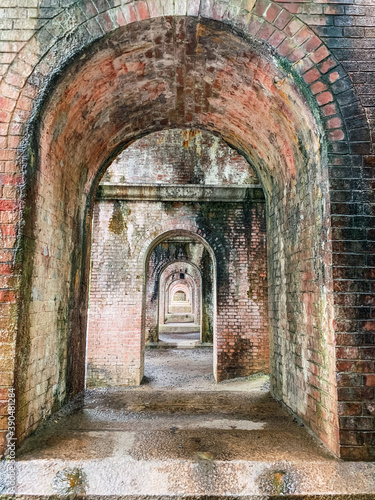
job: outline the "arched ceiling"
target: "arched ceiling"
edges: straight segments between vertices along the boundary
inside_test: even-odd
[[[87,194],[98,173],[110,159],[133,140],[148,133],[167,128],[194,128],[205,129],[217,134],[247,157],[256,168],[266,189],[270,191],[274,183],[291,183],[303,171],[308,163],[319,160],[319,131],[309,107],[290,77],[278,66],[277,62],[263,47],[252,44],[217,23],[190,18],[166,18],[143,21],[141,30],[137,23],[117,30],[94,45],[74,62],[58,83],[45,107],[40,140],[41,169],[64,170],[69,176],[85,182],[85,190]]]

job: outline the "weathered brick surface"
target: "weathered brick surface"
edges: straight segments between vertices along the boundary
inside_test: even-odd
[[[172,130],[157,132],[139,140],[118,156],[105,173],[102,180],[103,183],[165,184],[175,184],[240,185],[244,184],[255,185],[261,184],[256,173],[242,156],[228,146],[222,139],[207,132],[199,130]]]
[[[148,332],[150,341],[155,341],[155,337],[152,337],[153,327],[159,329],[158,325],[163,325],[166,321],[166,316],[171,309],[172,299],[172,289],[185,285],[188,289],[182,288],[189,299],[194,317],[194,323],[200,325],[201,330],[200,340],[203,342],[212,342],[213,340],[213,290],[213,282],[214,278],[213,273],[206,273],[205,279],[208,279],[210,286],[210,296],[206,292],[204,298],[202,295],[202,276],[197,266],[185,261],[176,261],[175,263],[168,264],[160,274],[158,282],[159,286],[158,290],[155,286],[150,286],[152,293],[150,293],[150,303],[146,303],[146,314],[148,308],[152,310],[152,304],[158,297],[158,315],[150,316],[150,321],[148,325],[146,316],[146,342]],[[203,245],[198,254],[203,253],[205,247]],[[209,263],[213,270],[211,258],[209,259]],[[148,284],[153,282],[148,278]],[[203,308],[203,318],[200,316]],[[184,279],[180,280],[183,273]],[[154,266],[150,266],[155,270]],[[150,278],[152,273],[151,269]]]
[[[214,364],[218,381],[237,376],[242,376],[269,370],[269,354],[267,300],[265,207],[263,202],[224,203],[191,201],[186,203],[161,201],[106,201],[98,199],[94,212],[93,239],[88,340],[88,385],[119,385],[141,383],[145,340],[156,340],[159,286],[162,271],[171,263],[184,262],[195,265],[204,283],[202,297],[202,336],[204,341],[213,341],[217,360]],[[257,181],[256,176],[247,162],[224,143],[206,132],[176,130],[152,134],[136,142],[121,154],[104,175],[103,182],[151,183],[194,184],[240,184]],[[147,251],[146,238],[160,223],[172,232],[153,248],[145,265]],[[194,228],[193,237],[199,233],[213,253],[213,258],[202,242],[170,239],[183,228],[185,223]],[[147,280],[142,290],[144,275]]]
[[[27,7],[1,7],[0,93],[4,100],[0,110],[0,170],[6,189],[1,202],[1,259],[14,269],[14,282],[0,291],[5,304],[0,313],[9,324],[3,328],[18,335],[17,383],[19,398],[19,438],[34,428],[55,401],[65,400],[64,350],[55,347],[65,343],[67,319],[84,333],[84,307],[70,298],[78,295],[82,266],[75,264],[81,257],[78,248],[85,248],[81,228],[85,199],[75,167],[81,165],[83,173],[90,164],[93,174],[88,176],[87,192],[94,174],[121,145],[143,133],[170,126],[208,126],[242,151],[255,164],[270,201],[269,244],[272,344],[275,348],[273,389],[334,451],[338,451],[337,396],[343,413],[341,425],[357,439],[342,439],[341,453],[344,458],[371,459],[374,450],[360,421],[366,421],[373,401],[370,391],[356,392],[360,413],[345,421],[352,402],[347,393],[340,393],[341,373],[363,373],[363,385],[374,372],[374,360],[369,358],[373,341],[373,314],[371,302],[373,273],[372,249],[374,240],[372,186],[374,163],[373,140],[374,121],[373,66],[374,15],[372,0],[314,1],[200,2],[121,2],[111,5],[87,0],[70,4],[27,0]],[[126,63],[102,46],[103,58],[82,81],[78,78],[61,98],[74,106],[56,106],[56,113],[39,114],[47,120],[45,124],[56,142],[56,148],[50,148],[45,134],[42,148],[32,146],[26,167],[30,188],[23,198],[27,210],[39,195],[38,210],[27,212],[27,223],[23,228],[23,266],[14,268],[19,233],[19,193],[24,179],[15,152],[20,140],[25,139],[25,127],[37,96],[42,94],[46,81],[70,54],[107,34],[119,33],[128,23],[132,36],[122,42],[129,47],[137,37],[148,37],[149,51],[126,56]],[[285,69],[288,60],[306,83],[305,89],[298,77],[287,77],[264,53],[244,62],[235,34],[224,58],[223,37],[209,48],[202,22],[198,31],[199,43],[190,43],[186,55],[183,40],[188,38],[183,28],[167,17],[153,40],[146,27],[148,17],[177,16],[199,16],[232,25],[272,48]],[[279,99],[293,93],[292,78],[307,95],[309,109],[320,108],[317,119],[325,133],[320,143],[329,150],[321,170],[310,146],[307,163],[296,150],[296,135],[301,145],[312,144],[319,133],[300,100]],[[67,375],[70,394],[82,387],[83,336],[73,332]],[[116,93],[114,74],[128,75],[128,92]],[[110,97],[127,121],[127,127],[108,115]],[[44,300],[39,292],[48,272],[60,283],[49,287]],[[13,359],[7,355],[2,366],[6,381],[13,380]],[[356,345],[355,358],[340,357],[345,351],[332,352],[335,340],[338,348]],[[53,267],[54,257],[48,252],[62,250],[62,262]],[[81,99],[90,80],[97,92]],[[45,359],[51,373],[42,370],[44,345],[48,353]],[[51,198],[64,199],[65,214]],[[49,94],[57,105],[59,98],[52,84]],[[60,229],[49,236],[42,225]],[[232,62],[236,58],[246,70],[248,76]],[[172,24],[175,35],[162,37]],[[3,345],[13,344],[14,338],[7,335]],[[109,123],[107,140],[100,131]],[[196,70],[206,57],[204,73]],[[16,295],[19,272],[24,278]],[[248,117],[256,117],[257,127],[252,127]],[[154,106],[142,108],[151,96]],[[142,85],[145,67],[149,84]],[[98,134],[89,120],[95,116]],[[37,323],[43,312],[44,327]],[[171,58],[181,61],[172,67]],[[64,122],[71,135],[64,134]],[[263,111],[254,104],[262,101]],[[104,51],[110,57],[105,65]],[[285,123],[292,124],[289,134]],[[38,275],[37,269],[49,270]]]
[[[142,243],[158,223],[170,230],[169,238],[186,226],[194,228],[193,238],[199,231],[214,253],[217,275],[214,285],[217,290],[217,313],[214,339],[217,355],[217,381],[236,376],[243,376],[262,371],[268,372],[268,346],[265,239],[264,211],[255,204],[245,207],[241,204],[219,203],[171,203],[164,209],[165,202],[99,202],[95,211],[94,226],[93,263],[91,278],[88,362],[88,380],[90,385],[114,385],[139,384],[143,375],[143,360],[144,332],[142,337],[142,318],[147,313],[142,307],[143,302],[142,283],[146,269],[142,269],[147,246]],[[124,225],[114,231],[113,221],[121,209]],[[253,223],[253,231],[248,235],[245,223],[246,215]],[[133,247],[129,236],[137,232],[139,246]],[[159,259],[151,254],[152,263],[159,264]],[[138,254],[142,247],[142,256]]]

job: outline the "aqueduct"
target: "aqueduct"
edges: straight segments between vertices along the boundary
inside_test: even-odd
[[[207,246],[216,261],[217,341],[216,367],[219,379],[237,375],[228,346],[242,331],[231,318],[229,298],[236,293],[228,278],[236,268],[228,247],[240,254],[243,248],[252,246],[251,226],[265,206],[267,226],[268,306],[271,390],[331,451],[345,459],[373,459],[374,390],[373,247],[372,189],[374,160],[369,122],[347,71],[317,32],[295,12],[282,3],[263,0],[244,2],[121,2],[105,6],[82,0],[62,8],[57,17],[35,26],[29,40],[22,44],[4,75],[2,129],[6,141],[2,156],[3,197],[1,204],[3,274],[7,284],[1,289],[2,355],[1,380],[4,398],[8,387],[14,385],[17,393],[17,436],[20,443],[49,415],[84,389],[92,223],[96,194],[111,201],[112,241],[129,247],[128,269],[133,273],[120,300],[112,304],[111,314],[117,315],[124,338],[113,349],[122,349],[121,362],[110,377],[115,385],[142,382],[147,272],[151,252],[169,236],[189,236]],[[138,142],[171,130],[213,135],[244,159],[263,190],[262,202],[254,194],[241,202],[241,238],[237,245],[227,237],[219,238],[219,222],[231,228],[229,204],[219,213],[174,206],[176,194],[166,194],[171,202],[161,213],[148,212],[151,224],[130,235],[127,224],[132,216],[120,199],[129,199],[108,193],[100,182],[114,159]],[[124,287],[126,270],[118,278]],[[118,312],[126,309],[126,323]]]

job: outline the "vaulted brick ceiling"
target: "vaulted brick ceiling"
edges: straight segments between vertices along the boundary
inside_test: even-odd
[[[305,165],[305,155],[312,157],[319,147],[317,127],[310,111],[291,80],[261,46],[253,46],[214,23],[201,24],[197,19],[172,19],[166,18],[145,22],[141,33],[136,24],[120,30],[92,47],[90,52],[79,58],[57,88],[46,110],[42,133],[42,148],[50,152],[50,168],[61,169],[60,158],[67,157],[69,163],[89,169],[87,189],[103,163],[137,137],[156,130],[173,127],[190,127],[205,128],[221,134],[223,138],[247,155],[258,170],[266,189],[271,189],[272,177],[283,184],[296,176],[296,164]]]

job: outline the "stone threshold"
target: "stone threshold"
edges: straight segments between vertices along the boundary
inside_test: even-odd
[[[176,349],[189,349],[213,347],[213,343],[203,343],[199,341],[189,340],[180,340],[182,341],[170,342],[166,342],[162,341],[158,342],[151,342],[146,344],[146,349],[167,349],[171,348]]]
[[[0,498],[38,499],[79,498],[91,499],[106,498],[134,500],[156,499],[160,500],[175,499],[226,500],[230,499],[253,500],[264,500],[280,498],[294,500],[374,500],[375,491],[371,474],[374,468],[369,464],[348,462],[344,463],[320,463],[288,462],[270,463],[258,461],[253,462],[240,460],[235,462],[218,461],[201,458],[195,461],[178,460],[154,461],[114,460],[36,460],[20,461],[16,462],[17,488],[15,494],[8,489]],[[360,486],[356,481],[357,474],[360,479]]]
[[[264,385],[265,377],[252,380],[211,385],[202,380],[208,390],[199,390],[197,384],[189,390],[177,390],[172,387],[156,390],[151,384],[133,388],[108,388],[87,391],[76,403],[54,415],[32,436],[20,446],[15,464],[16,490],[9,486],[9,470],[6,461],[0,462],[0,498],[10,498],[13,492],[16,498],[124,498],[136,500],[150,498],[164,500],[176,498],[209,500],[229,498],[260,500],[279,498],[333,500],[367,500],[375,498],[375,463],[343,462],[335,457],[310,435],[278,402],[273,399]],[[185,388],[193,383],[194,372]],[[237,390],[233,390],[233,383],[237,385]]]

